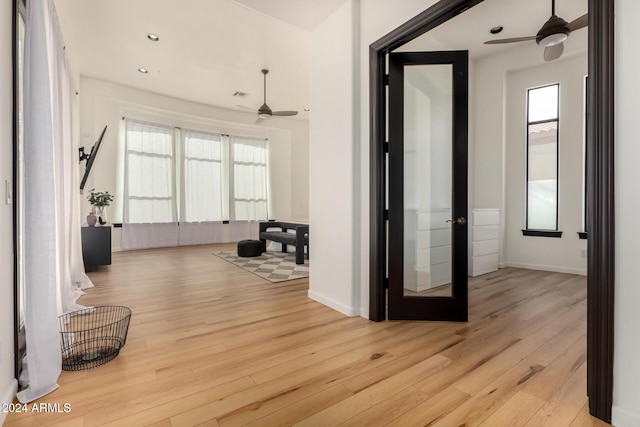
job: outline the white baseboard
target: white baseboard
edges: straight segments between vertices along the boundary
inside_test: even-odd
[[[6,389],[2,395],[2,399],[1,404],[9,404],[13,403],[15,397],[18,389],[18,383],[16,379],[12,379],[9,383]],[[0,426],[3,424],[7,416],[7,413],[0,411]]]
[[[614,405],[612,408],[612,424],[618,427],[633,427],[640,426],[640,414],[636,413],[633,413]]]
[[[369,320],[369,308],[367,307],[361,307],[359,311],[360,316],[364,318],[365,319]]]
[[[506,267],[522,268],[526,269],[539,270],[554,272],[571,274],[582,275],[587,276],[587,270],[585,269],[572,268],[568,267],[556,266],[543,265],[523,263],[511,262],[507,262]]]
[[[360,309],[356,307],[349,307],[335,301],[329,298],[323,296],[313,291],[309,290],[308,293],[308,297],[341,313],[347,316],[351,317],[360,316]]]
[[[506,268],[507,267],[507,263],[503,262],[499,262],[498,267],[500,269]]]

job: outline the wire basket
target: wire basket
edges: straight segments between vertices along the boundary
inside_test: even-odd
[[[62,359],[62,369],[68,371],[75,371],[89,369],[102,365],[114,359],[125,344],[131,316],[130,308],[122,306],[99,306],[65,314],[59,317],[60,324]]]

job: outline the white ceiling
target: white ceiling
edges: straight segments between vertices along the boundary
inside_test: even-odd
[[[55,0],[69,53],[80,74],[195,102],[244,111],[238,104],[256,109],[263,103],[261,68],[269,68],[267,102],[273,110],[297,110],[301,112],[296,118],[306,120],[309,114],[302,110],[309,105],[309,77],[310,31],[347,0],[133,0]],[[487,0],[406,45],[401,50],[469,49],[472,58],[478,58],[508,48],[518,48],[519,44],[487,46],[481,43],[488,39],[534,35],[550,15],[550,1],[536,0]],[[587,0],[557,0],[556,13],[570,22],[587,11]],[[504,31],[495,37],[488,30],[497,25],[504,25]],[[160,42],[150,42],[146,36],[149,32],[160,36]],[[232,96],[235,91],[248,92],[249,96],[243,99]],[[139,74],[138,67],[148,68],[149,74]]]
[[[536,43],[532,41],[518,43],[494,45],[485,45],[484,42],[489,40],[527,36],[534,36],[551,15],[551,0],[485,0],[462,14],[457,16],[402,47],[400,51],[415,51],[441,49],[461,49],[468,50],[471,58],[478,59],[505,49],[516,49],[526,43]],[[556,5],[556,15],[561,17],[570,22],[586,13],[588,9],[588,0],[557,0]],[[503,31],[496,35],[490,34],[489,30],[496,26],[503,26]],[[540,46],[540,57],[544,49]],[[577,31],[587,32],[586,28]]]
[[[263,77],[260,70],[267,67],[270,71],[267,81],[267,100],[272,110],[300,110],[299,118],[306,119],[308,114],[302,110],[308,105],[309,71],[309,31],[285,23],[232,0],[191,0],[187,1],[165,0],[59,0],[56,4],[68,14],[68,19],[61,19],[65,40],[72,38],[70,55],[74,55],[81,75],[102,79],[186,100],[238,110],[237,104],[257,109],[263,103]],[[240,99],[232,96],[235,91],[248,92],[250,97]],[[161,39],[157,42],[148,41],[147,33],[155,33]],[[136,71],[141,67],[148,69],[149,73],[145,75]]]
[[[267,1],[263,0],[235,0],[235,1],[265,14],[301,28],[311,32],[314,29],[327,17],[348,0],[271,0]]]

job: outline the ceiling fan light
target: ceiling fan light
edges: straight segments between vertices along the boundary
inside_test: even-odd
[[[271,117],[271,114],[263,113],[259,113],[258,116],[261,119],[267,119]]]
[[[571,31],[567,27],[568,23],[562,18],[555,15],[552,15],[538,32],[536,36],[536,40],[537,44],[546,47],[557,45],[567,39]]]
[[[540,45],[547,47],[556,45],[563,42],[567,39],[568,35],[569,34],[562,32],[558,32],[560,33],[551,34],[541,39],[538,43]]]

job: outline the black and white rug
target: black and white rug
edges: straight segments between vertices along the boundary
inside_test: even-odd
[[[275,283],[290,280],[309,277],[309,261],[305,258],[305,263],[299,265],[295,264],[295,253],[270,252],[266,252],[257,257],[241,257],[234,251],[222,251],[213,254],[244,269],[268,280]]]

